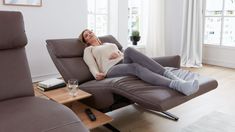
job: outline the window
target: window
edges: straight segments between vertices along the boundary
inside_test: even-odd
[[[219,45],[226,46],[231,46],[235,47],[235,0],[206,0],[205,22],[204,41],[205,44]]]
[[[109,21],[108,23],[109,17],[109,0],[88,0],[88,29],[91,29],[99,36],[108,34],[108,29]]]
[[[140,20],[144,20],[142,18],[142,0],[128,0],[128,32],[129,36],[130,36],[133,30],[138,30],[140,33],[141,35],[142,29],[142,21]]]

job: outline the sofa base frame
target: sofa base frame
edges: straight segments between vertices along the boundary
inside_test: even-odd
[[[110,124],[109,123],[104,125],[102,125],[113,132],[121,132],[119,130]]]
[[[174,121],[178,121],[179,119],[180,118],[166,111],[163,112],[161,112],[165,117]]]
[[[143,109],[149,112],[157,115],[163,117],[174,121],[178,121],[179,119],[180,118],[175,115],[170,113],[171,112],[163,111],[161,112],[148,109],[146,109],[142,107]]]

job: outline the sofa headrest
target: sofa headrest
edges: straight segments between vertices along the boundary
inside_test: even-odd
[[[81,40],[70,38],[72,39],[58,39],[50,40],[46,40],[47,44],[47,47],[51,50],[53,51],[54,55],[58,58],[66,58],[77,57],[81,57],[83,56],[83,52],[85,48],[85,45],[84,44],[79,41]]]
[[[54,55],[58,58],[65,58],[78,57],[82,57],[84,52],[85,46],[77,37],[76,39],[60,39],[48,40],[46,41],[47,43],[48,48],[53,51]],[[100,42],[115,43],[121,51],[122,47],[118,41],[111,35],[106,35],[108,36],[103,36],[98,38],[102,41]]]
[[[20,12],[6,11],[0,11],[0,50],[12,49],[17,48],[24,47],[27,43],[27,38],[25,33],[23,17],[21,13]]]
[[[99,37],[100,41],[104,43],[112,43],[116,44],[119,50],[122,50],[123,47],[122,46],[116,39],[116,38],[111,35],[107,35],[105,36]]]

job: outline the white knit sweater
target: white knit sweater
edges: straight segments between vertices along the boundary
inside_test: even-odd
[[[107,74],[108,70],[113,66],[119,62],[123,59],[123,54],[118,48],[115,44],[109,43],[104,43],[104,44],[97,46],[92,46],[86,47],[84,51],[84,55],[83,58],[93,76],[96,77],[96,74],[99,73],[103,73]],[[114,52],[116,52],[120,54],[120,56],[115,59],[109,59],[111,55]]]

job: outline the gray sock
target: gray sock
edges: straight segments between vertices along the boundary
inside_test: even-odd
[[[188,96],[195,93],[199,90],[199,84],[198,80],[188,81],[172,80],[169,86],[169,87],[182,93]]]
[[[184,80],[180,78],[175,75],[170,71],[169,70],[165,70],[164,74],[163,72],[163,76],[164,76],[172,80],[177,80],[184,81]]]

